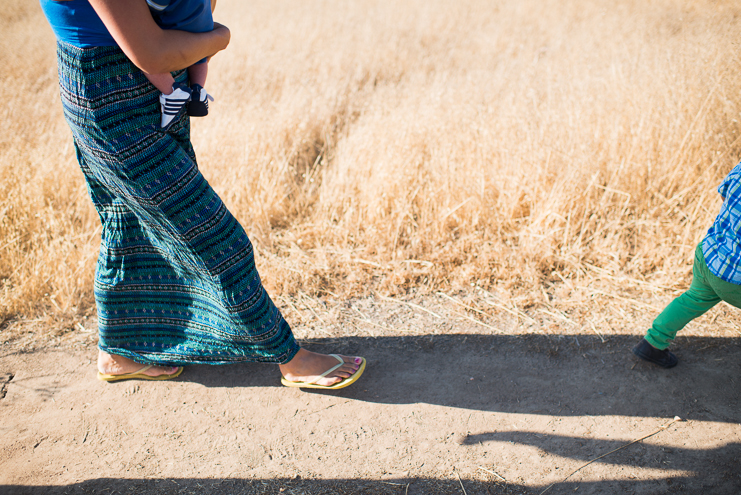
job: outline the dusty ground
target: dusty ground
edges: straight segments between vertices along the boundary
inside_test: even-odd
[[[628,351],[639,334],[597,336],[591,329],[580,334],[572,328],[545,333],[514,319],[487,320],[486,326],[437,308],[441,299],[398,304],[377,299],[353,302],[356,325],[348,338],[335,328],[326,338],[312,338],[306,346],[320,350],[362,354],[368,358],[367,372],[355,386],[331,393],[280,388],[276,366],[248,364],[224,367],[192,366],[175,381],[103,383],[95,380],[95,332],[82,329],[42,345],[17,340],[4,343],[0,357],[0,429],[0,493],[126,493],[149,494],[222,493],[394,493],[539,494],[554,482],[549,494],[634,493],[639,494],[690,493],[737,494],[741,488],[741,413],[739,409],[741,341],[733,331],[704,336],[700,325],[674,343],[681,364],[673,370],[661,370],[637,361]],[[684,419],[657,434],[611,454],[562,480],[588,461],[659,429],[677,415]],[[705,322],[717,329],[738,323],[738,313],[724,312]],[[298,336],[311,335],[308,323],[296,326]]]

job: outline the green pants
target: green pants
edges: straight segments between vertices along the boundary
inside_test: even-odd
[[[741,308],[741,285],[726,282],[710,272],[705,261],[702,249],[702,242],[696,247],[693,268],[693,278],[689,290],[673,300],[654,321],[645,338],[653,346],[658,349],[663,349],[667,348],[678,332],[688,323],[706,312],[722,300],[733,306]]]

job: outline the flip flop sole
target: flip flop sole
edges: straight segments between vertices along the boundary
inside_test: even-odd
[[[366,366],[366,359],[361,357],[362,363],[356,372],[351,376],[335,384],[329,386],[325,386],[312,383],[287,381],[284,377],[281,377],[281,384],[287,387],[298,388],[307,388],[329,390],[335,390],[347,387],[357,381],[363,373]]]
[[[121,381],[122,380],[136,379],[154,381],[160,381],[174,378],[180,375],[183,371],[185,367],[178,367],[178,370],[174,373],[155,376],[151,376],[141,373],[136,373],[113,375],[105,374],[98,372],[97,378],[102,381],[109,382]]]

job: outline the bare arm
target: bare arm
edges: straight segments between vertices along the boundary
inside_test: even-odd
[[[205,33],[192,33],[175,30],[162,30],[154,21],[145,0],[90,0],[90,3],[118,45],[137,67],[148,73],[162,73],[183,69],[202,59],[213,55],[227,46],[230,40],[230,31],[224,26],[216,23],[213,31]],[[215,0],[212,0],[212,9],[215,5]]]

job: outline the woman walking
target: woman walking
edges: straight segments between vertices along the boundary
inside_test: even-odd
[[[107,382],[134,378],[156,380],[174,378],[189,364],[223,364],[251,361],[279,364],[284,386],[338,389],[357,381],[366,366],[364,358],[312,353],[297,345],[289,326],[264,289],[256,269],[252,246],[245,232],[198,170],[191,141],[188,116],[182,110],[166,129],[160,129],[159,92],[143,74],[172,72],[177,82],[187,86],[187,67],[224,49],[230,41],[229,29],[216,23],[213,32],[197,33],[161,29],[154,21],[145,0],[39,0],[57,38],[60,91],[66,120],[72,131],[78,161],[86,180],[88,190],[102,223],[101,247],[95,278],[95,294],[99,324],[98,378]]]

